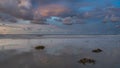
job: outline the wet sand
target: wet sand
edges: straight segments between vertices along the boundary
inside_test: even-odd
[[[118,68],[120,67],[120,63],[119,59],[120,55],[119,51],[120,49],[120,36],[118,35],[100,35],[96,36],[92,35],[93,36],[87,35],[79,35],[77,38],[77,34],[76,36],[44,36],[43,38],[35,39],[37,38],[31,39],[27,38],[15,39],[9,39],[11,38],[5,39],[0,39],[0,68],[9,68],[7,67],[14,68]],[[93,64],[88,64],[90,63],[85,64],[85,65],[78,62],[78,61],[83,58],[89,58],[95,60],[95,63]],[[45,47],[43,50],[36,50],[35,47],[41,45]],[[102,50],[102,52],[98,53],[94,53],[91,51],[98,48]]]

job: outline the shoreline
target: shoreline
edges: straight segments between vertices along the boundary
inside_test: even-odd
[[[70,34],[0,34],[0,39],[40,39],[44,38],[42,39],[47,38],[109,38],[107,37],[116,38],[120,38],[120,35],[84,35]]]

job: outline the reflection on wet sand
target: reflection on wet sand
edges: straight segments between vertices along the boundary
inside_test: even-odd
[[[118,37],[109,37],[105,38],[105,37],[98,38],[94,37],[90,38],[89,37],[87,38],[56,38],[38,39],[0,39],[0,49],[1,47],[0,56],[0,68],[38,68],[118,68],[120,67],[120,63],[119,59],[120,55],[119,51],[120,49],[120,38]],[[36,49],[37,47],[37,51]],[[4,48],[1,48],[2,47]],[[96,54],[97,53],[99,54]]]

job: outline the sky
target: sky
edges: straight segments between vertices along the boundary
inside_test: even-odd
[[[83,12],[92,10],[96,8],[97,6],[97,8],[101,8],[105,6],[112,5],[117,6],[115,7],[119,7],[120,1],[118,0],[93,0],[95,1],[91,0],[93,1],[89,0],[0,0],[0,12],[8,13],[8,14],[18,17],[25,19],[36,19],[42,17],[55,16],[70,15],[74,14],[78,12]]]

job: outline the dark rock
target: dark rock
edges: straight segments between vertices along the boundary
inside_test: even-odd
[[[88,62],[91,63],[95,64],[96,61],[92,59],[88,59]]]
[[[89,63],[90,64],[95,64],[96,61],[94,59],[84,58],[82,60],[81,58],[78,62],[85,65],[85,64]]]
[[[102,50],[98,48],[99,49],[92,50],[92,52],[97,53],[103,52],[102,51]]]
[[[40,46],[36,46],[35,49],[38,50],[42,50],[46,47],[45,46],[39,45]]]

